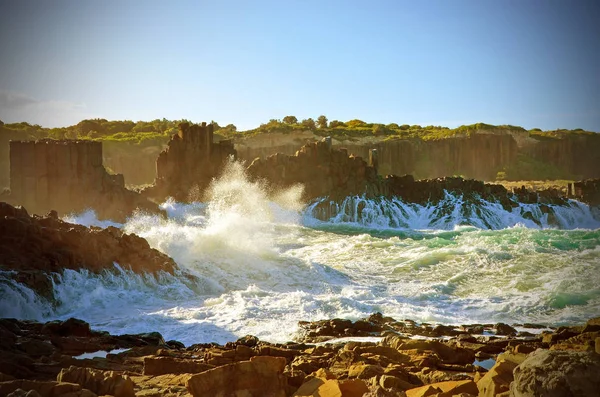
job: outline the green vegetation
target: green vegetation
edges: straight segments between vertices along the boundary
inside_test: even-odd
[[[502,171],[499,171],[496,178],[497,181],[506,180],[512,181],[525,180],[530,180],[534,175],[536,179],[543,180],[575,180],[582,179],[578,176],[569,174],[563,169],[557,165],[535,159],[523,153],[519,153],[515,162],[511,165]]]
[[[526,134],[532,138],[540,140],[555,139],[563,139],[576,136],[593,135],[597,133],[579,129],[571,130],[559,129],[551,131],[543,131],[537,127],[528,131],[521,127],[509,125],[493,125],[480,123],[452,128],[431,125],[425,126],[391,123],[386,125],[378,123],[369,123],[359,119],[353,119],[348,121],[328,120],[326,116],[320,115],[317,119],[309,118],[299,121],[296,116],[288,115],[281,120],[272,119],[256,128],[245,131],[238,131],[236,125],[230,124],[222,127],[213,121],[216,133],[226,138],[239,138],[268,133],[292,133],[302,131],[310,131],[319,136],[331,136],[337,139],[349,139],[372,136],[379,137],[384,140],[397,139],[426,140],[434,140],[460,136],[468,136],[478,131],[508,131]],[[105,119],[92,119],[84,120],[73,126],[58,128],[46,128],[24,122],[8,124],[0,124],[0,134],[16,139],[38,139],[42,138],[59,139],[87,139],[106,142],[148,145],[164,145],[173,134],[177,132],[178,124],[188,120],[168,120],[163,118],[150,121],[109,121]]]

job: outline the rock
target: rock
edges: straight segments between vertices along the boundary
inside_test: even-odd
[[[471,380],[464,380],[460,381],[447,381],[434,383],[420,387],[407,390],[406,393],[407,397],[416,397],[437,395],[439,397],[449,397],[456,396],[462,393],[473,395],[477,395],[479,392],[476,383]]]
[[[49,213],[47,219],[56,220],[58,215],[50,210],[56,210],[62,214],[80,213],[92,206],[100,219],[110,219],[124,222],[127,216],[131,214],[137,209],[155,213],[159,212],[157,205],[149,201],[138,193],[125,188],[123,175],[110,175],[103,166],[102,143],[86,140],[59,140],[46,139],[37,141],[10,141],[11,190],[9,200],[25,205],[33,213],[42,214]]]
[[[15,271],[9,277],[28,286],[41,295],[49,299],[53,299],[53,287],[49,275],[54,272],[61,272],[65,269],[79,270],[84,268],[96,274],[106,270],[114,271],[116,262],[123,268],[139,272],[157,273],[162,271],[172,273],[177,266],[173,260],[166,255],[150,247],[145,239],[132,234],[126,234],[115,228],[101,229],[72,224],[51,218],[31,217],[26,218],[0,217],[0,262],[2,269]],[[89,325],[81,320],[70,319],[63,322],[52,322],[46,325],[45,333],[60,336],[90,336]],[[4,204],[5,209],[10,205]]]
[[[379,379],[380,386],[386,389],[392,389],[404,391],[406,390],[415,388],[415,385],[404,380],[398,377],[389,375],[382,375]]]
[[[17,343],[16,347],[31,357],[35,357],[48,356],[52,355],[57,349],[49,342],[36,339],[26,339]]]
[[[25,391],[21,389],[17,389],[11,393],[6,396],[9,397],[42,397],[36,390]]]
[[[475,359],[475,354],[473,351],[461,348],[454,348],[441,342],[426,340],[406,340],[396,348],[401,351],[408,350],[428,350],[437,354],[444,363],[449,364],[471,364]]]
[[[348,375],[349,378],[369,379],[370,378],[384,374],[384,369],[378,365],[360,364],[358,365],[354,365],[349,368]]]
[[[250,335],[246,335],[246,336],[239,338],[236,342],[236,344],[241,345],[243,345],[249,347],[253,347],[257,345],[259,341],[259,340],[256,336]]]
[[[42,333],[44,333],[62,336],[67,336],[88,337],[92,335],[92,332],[88,323],[82,320],[73,318],[70,318],[64,321],[51,321],[44,324],[41,330]]]
[[[249,397],[285,397],[287,384],[283,371],[286,364],[285,357],[254,356],[248,361],[243,361],[222,366],[194,375],[186,383],[187,390],[195,397],[204,396],[222,396],[241,395]]]
[[[585,396],[597,396],[600,389],[600,356],[593,352],[555,351],[544,350],[540,349],[533,353],[514,370],[514,381],[510,386],[511,395],[517,397],[534,397]]]
[[[192,199],[201,197],[210,182],[222,172],[224,165],[231,156],[236,157],[237,153],[233,146],[233,142],[229,140],[223,140],[214,143],[213,136],[214,124],[190,124],[185,122],[179,124],[179,132],[173,135],[168,143],[167,148],[160,153],[156,161],[156,178],[153,185],[144,189],[141,193],[145,196],[161,202],[168,197],[173,197],[178,201],[188,201],[191,194],[197,194]]]
[[[295,397],[343,397],[339,382],[336,380],[330,380],[318,378],[314,378],[300,386],[300,388],[292,395]]]
[[[182,374],[187,373],[193,374],[203,372],[213,368],[215,366],[196,360],[167,357],[145,357],[143,361],[144,363],[144,370],[143,368],[144,375]]]
[[[500,361],[504,360],[512,362],[516,364],[517,365],[521,364],[527,357],[527,354],[523,353],[522,353],[505,352],[498,355],[496,361]]]
[[[421,387],[410,389],[405,392],[407,397],[425,397],[437,395],[441,393],[441,390],[431,385],[427,385]]]
[[[6,396],[16,392],[15,396],[21,395],[24,396],[31,396],[50,397],[61,396],[73,393],[74,396],[81,395],[82,388],[79,384],[51,381],[41,381],[20,379],[10,381],[0,382],[0,395]],[[88,397],[93,397],[88,393]]]
[[[517,334],[517,330],[512,327],[506,324],[502,323],[497,323],[494,327],[495,330],[497,335],[506,336],[513,336]]]
[[[88,368],[69,366],[71,367],[62,369],[57,378],[58,382],[69,382],[78,384],[82,387],[90,390],[99,395],[111,395],[117,397],[135,397],[134,385],[129,376],[118,373],[114,371],[104,371]]]
[[[339,380],[339,388],[342,394],[342,397],[360,397],[369,391],[369,389],[363,380],[357,379],[348,379],[344,380]]]
[[[479,391],[479,397],[492,397],[504,392],[508,391],[513,378],[513,371],[517,364],[511,361],[504,360],[500,361],[497,361],[495,365],[477,382],[477,387]]]

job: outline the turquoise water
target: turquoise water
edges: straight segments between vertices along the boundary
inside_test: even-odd
[[[181,268],[176,275],[136,275],[116,265],[116,271],[100,275],[66,270],[55,287],[59,303],[53,306],[0,274],[0,316],[45,319],[78,317],[90,322],[94,327],[116,333],[159,331],[168,339],[177,339],[187,344],[212,341],[222,343],[250,333],[268,341],[285,341],[294,337],[298,321],[340,317],[356,319],[378,311],[395,318],[455,324],[485,322],[577,324],[600,314],[600,218],[596,211],[576,202],[544,212],[534,205],[518,205],[509,212],[492,202],[464,203],[461,198],[450,195],[439,205],[421,206],[392,201],[351,198],[327,219],[315,212],[316,206],[300,202],[300,189],[287,190],[274,195],[247,180],[239,168],[235,167],[212,188],[212,196],[204,203],[184,204],[168,201],[162,205],[169,215],[168,219],[138,214],[119,227],[147,238],[152,246],[172,256]],[[91,211],[68,219],[83,224],[100,224]],[[362,214],[350,211],[362,200]]]

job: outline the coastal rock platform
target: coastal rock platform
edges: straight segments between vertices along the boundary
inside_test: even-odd
[[[0,319],[0,395],[13,396],[175,396],[339,396],[343,397],[366,396],[509,396],[596,395],[600,380],[595,376],[600,368],[600,318],[592,319],[582,326],[545,329],[540,333],[530,333],[519,329],[541,330],[536,324],[475,324],[458,326],[419,324],[409,320],[399,321],[377,313],[367,318],[355,321],[336,319],[300,324],[303,331],[297,339],[284,344],[267,343],[249,335],[223,345],[211,343],[186,346],[177,341],[167,341],[157,332],[134,335],[113,335],[91,329],[88,323],[75,319],[42,323],[9,319]]]

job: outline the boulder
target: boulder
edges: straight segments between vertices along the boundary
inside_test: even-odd
[[[479,392],[479,397],[493,397],[501,393],[509,391],[510,384],[513,379],[513,371],[517,364],[511,361],[503,360],[497,362],[477,383],[477,385]]]
[[[286,364],[286,359],[282,357],[256,356],[247,361],[237,362],[219,367],[191,376],[186,383],[187,390],[195,397],[205,396],[224,397],[240,395],[251,397],[286,397],[287,383],[283,371]]]
[[[471,380],[463,380],[459,381],[451,381],[439,382],[419,387],[406,390],[406,397],[422,397],[436,395],[439,397],[452,397],[464,393],[472,395],[478,395],[478,389],[476,383]]]
[[[593,352],[559,351],[540,350],[529,355],[527,359],[514,369],[514,381],[510,387],[511,395],[515,397],[548,397],[571,396],[598,396],[600,389],[600,356]]]
[[[60,382],[68,382],[75,383],[99,395],[111,395],[117,397],[135,397],[134,385],[129,376],[113,371],[103,371],[95,369],[71,366],[68,368],[63,368],[56,379]]]

